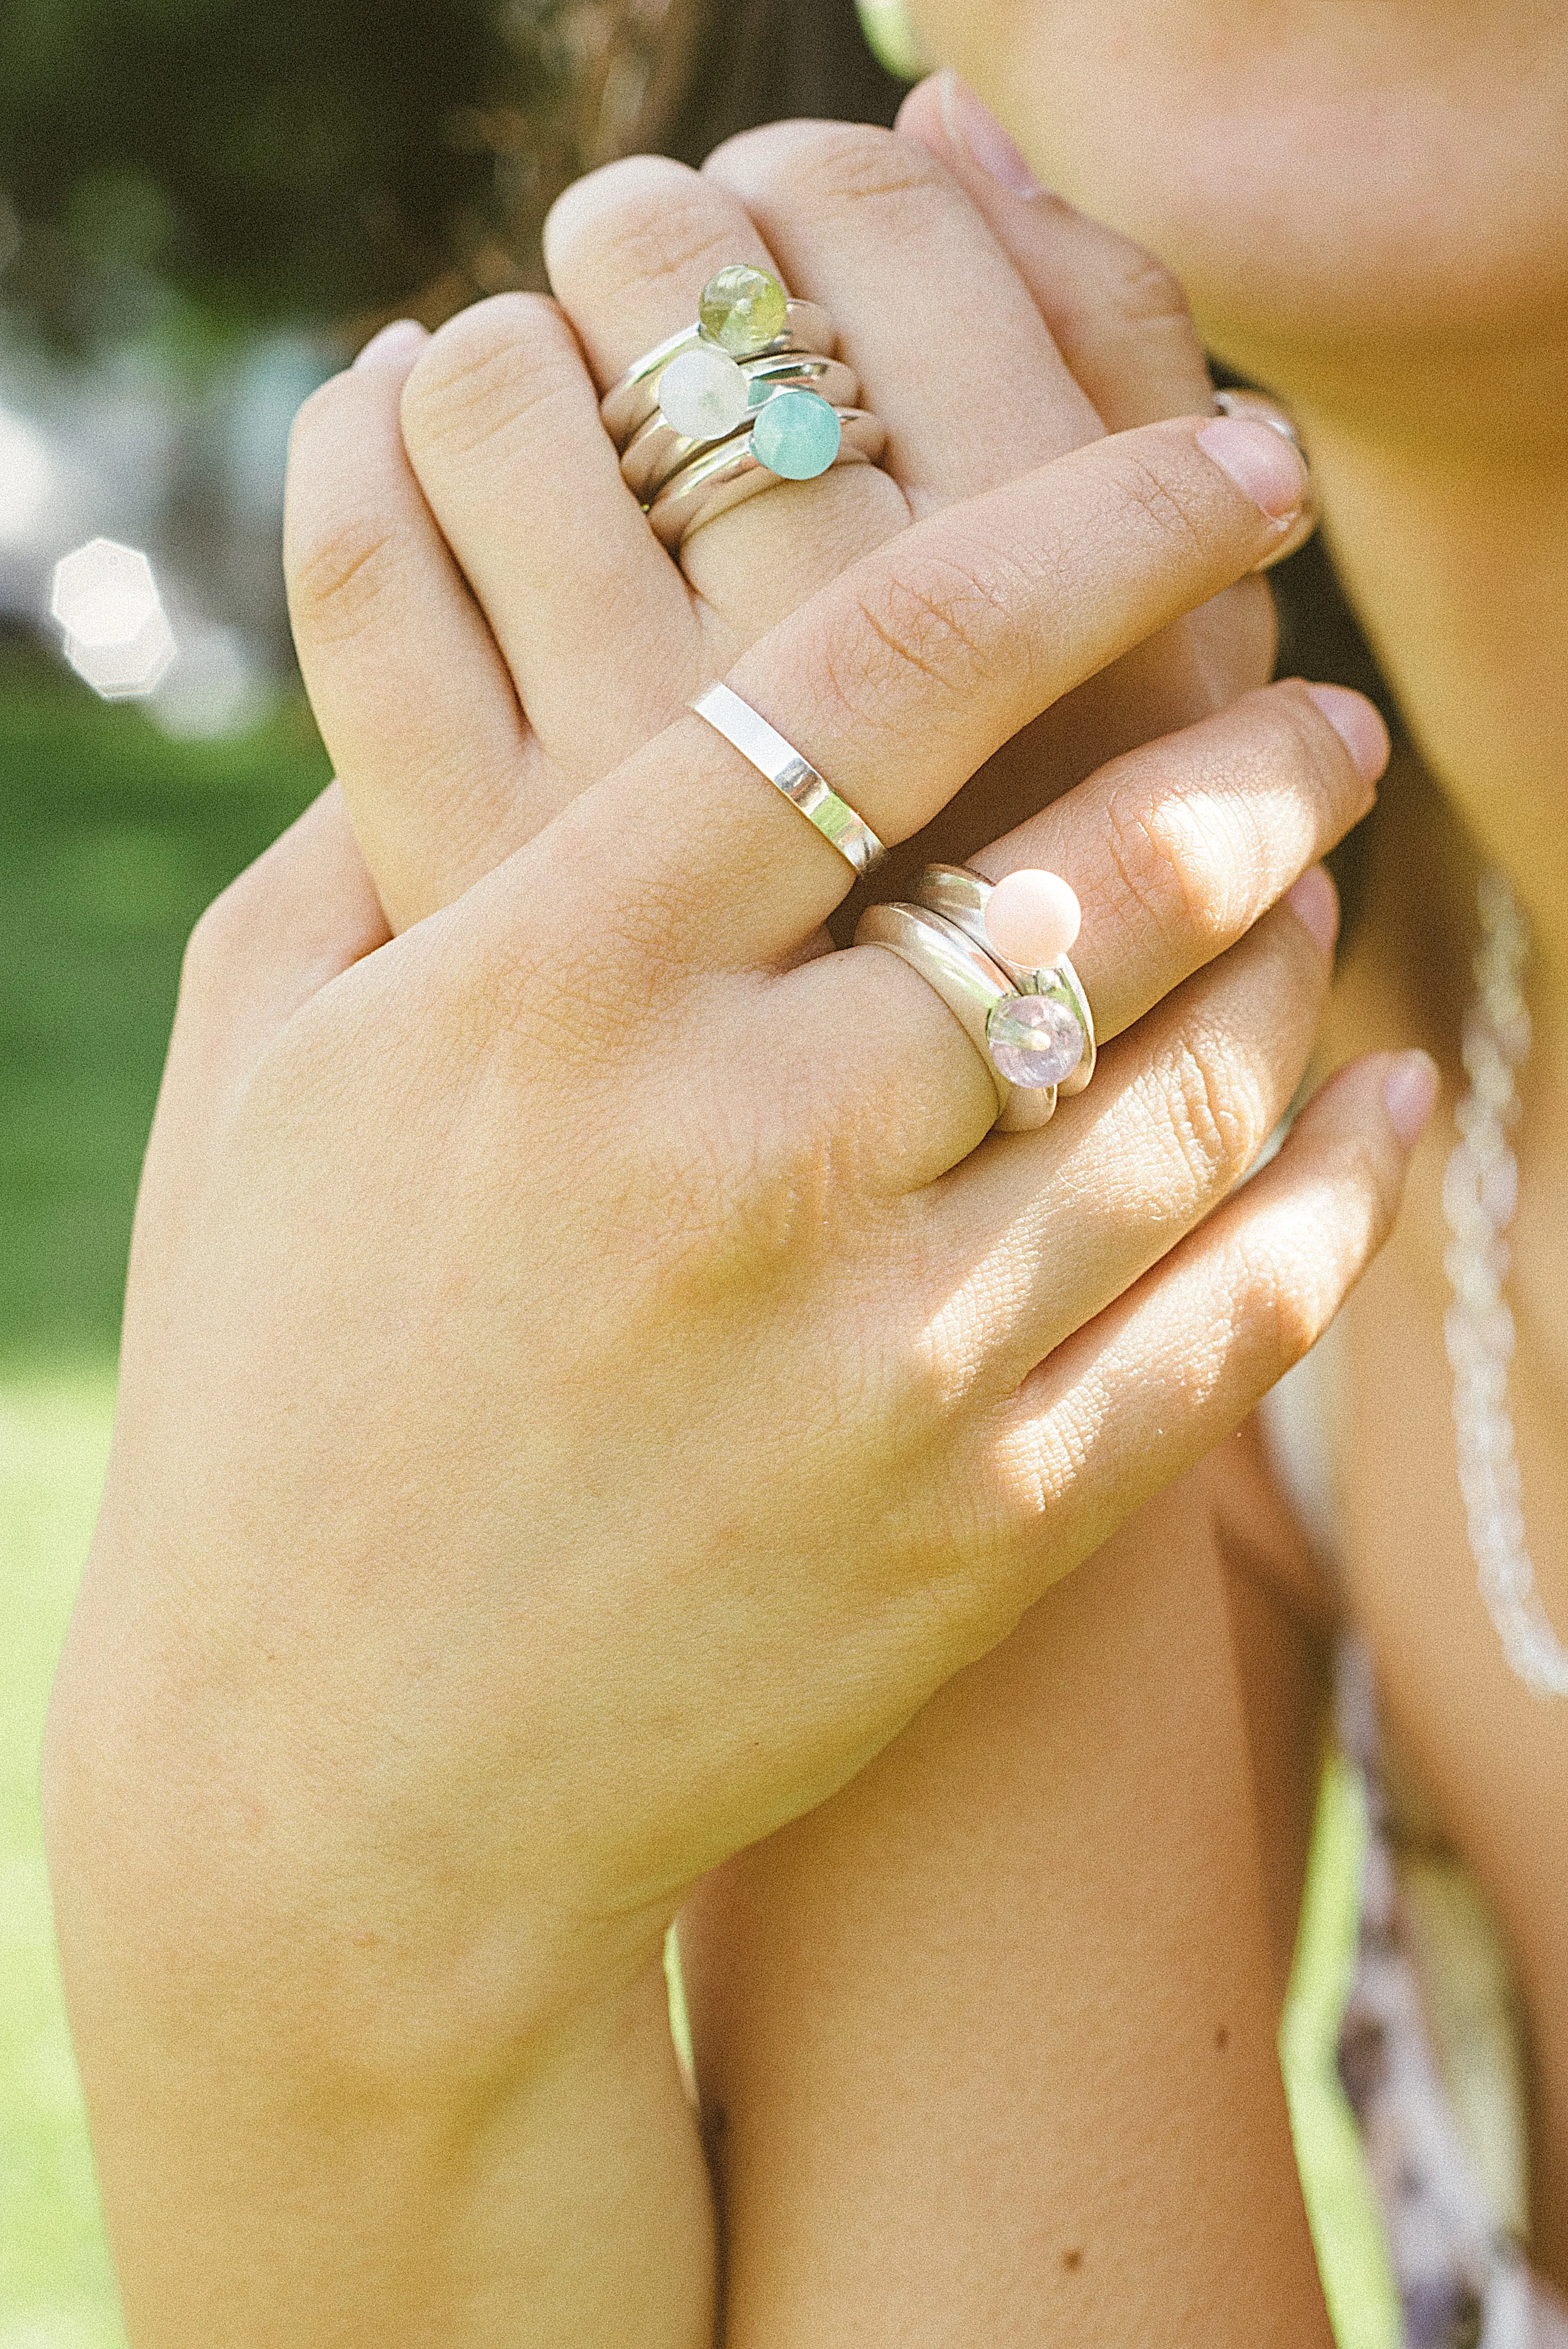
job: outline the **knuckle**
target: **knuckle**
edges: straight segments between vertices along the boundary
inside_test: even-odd
[[[1135,915],[1150,928],[1164,949],[1183,960],[1233,938],[1241,926],[1240,907],[1250,866],[1247,842],[1235,838],[1235,826],[1222,819],[1213,801],[1163,792],[1156,795],[1128,786],[1112,794],[1105,838],[1112,870]]]
[[[607,167],[583,188],[574,190],[554,208],[546,235],[552,274],[602,305],[622,288],[635,285],[641,305],[667,284],[678,294],[671,322],[678,325],[690,312],[692,288],[722,260],[734,260],[734,227],[727,208],[717,206],[712,189],[698,172],[664,159],[638,158]]]
[[[1162,549],[1182,564],[1211,565],[1214,550],[1212,523],[1194,500],[1191,503],[1181,486],[1168,479],[1154,461],[1123,446],[1113,477],[1112,495],[1120,502],[1123,519],[1136,527],[1140,535],[1147,538],[1150,526]]]
[[[253,963],[257,938],[271,932],[271,899],[260,862],[242,872],[203,910],[188,937],[181,962],[179,996],[181,1003],[201,1003],[226,993],[234,975]]]
[[[1001,585],[979,566],[951,555],[928,554],[916,561],[893,562],[854,586],[851,627],[841,635],[836,628],[827,639],[835,665],[835,681],[845,687],[847,698],[878,704],[903,698],[913,684],[955,698],[993,684],[1006,662],[1009,630],[1008,599]]]
[[[1277,1247],[1243,1234],[1234,1243],[1231,1282],[1231,1355],[1241,1354],[1253,1383],[1263,1386],[1273,1383],[1308,1352],[1332,1316],[1333,1307],[1318,1272],[1298,1249],[1283,1256]]]
[[[291,471],[296,470],[318,438],[335,436],[341,412],[357,409],[360,386],[356,383],[353,369],[331,377],[310,392],[296,409],[289,433],[289,460]]]
[[[1164,1108],[1177,1154],[1199,1201],[1227,1191],[1248,1169],[1269,1135],[1271,1122],[1259,1081],[1231,1046],[1200,1032],[1177,1040],[1170,1049],[1161,1077]]]
[[[291,531],[287,581],[291,617],[296,633],[305,641],[325,646],[350,641],[364,630],[387,596],[395,594],[405,559],[404,533],[385,516],[365,511],[311,528],[296,523]]]
[[[1114,299],[1122,316],[1135,326],[1177,323],[1185,327],[1191,326],[1191,312],[1185,290],[1174,272],[1144,248],[1129,241],[1122,246],[1114,277]]]
[[[569,330],[555,305],[543,295],[507,293],[471,306],[440,328],[422,355],[404,387],[401,415],[405,440],[415,461],[427,451],[459,458],[472,454],[582,388],[583,368]]]
[[[921,149],[878,126],[812,121],[776,124],[745,133],[719,151],[720,171],[732,165],[738,179],[761,192],[788,187],[795,202],[802,187],[809,191],[812,212],[906,206],[910,197],[940,186],[944,178],[934,160]]]

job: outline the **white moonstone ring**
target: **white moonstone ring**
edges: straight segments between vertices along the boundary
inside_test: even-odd
[[[621,449],[658,408],[660,379],[673,361],[689,352],[710,347],[711,342],[699,322],[682,329],[645,355],[616,381],[601,401],[601,418],[610,436]],[[773,352],[801,351],[827,357],[836,355],[837,334],[829,312],[819,304],[790,299],[786,302],[783,326],[771,338],[742,355],[726,351],[725,356],[756,358]]]
[[[860,398],[860,379],[841,360],[803,352],[779,353],[739,363],[716,352],[710,356],[738,379],[740,407],[731,421],[716,420],[719,414],[729,415],[729,406],[705,419],[700,412],[707,396],[699,388],[688,409],[670,395],[669,379],[677,368],[706,367],[708,355],[691,350],[673,364],[661,382],[659,403],[621,451],[621,474],[644,504],[650,506],[665,485],[715,443],[728,441],[743,425],[752,425],[764,404],[779,389],[790,386],[810,390],[842,412],[853,409]],[[696,429],[704,421],[714,421],[715,429]]]
[[[885,449],[886,430],[858,405],[861,386],[852,369],[837,358],[833,321],[818,305],[791,300],[769,271],[737,263],[717,272],[702,291],[697,321],[647,353],[614,384],[601,401],[601,418],[620,455],[623,476],[642,504],[656,536],[675,554],[696,528],[779,481],[813,481],[841,464],[875,463]]]

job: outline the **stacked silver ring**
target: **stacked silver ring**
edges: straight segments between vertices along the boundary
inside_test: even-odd
[[[1034,1131],[1050,1121],[1061,1096],[1080,1093],[1092,1079],[1097,1050],[1092,1011],[1076,971],[1066,955],[1047,968],[1029,971],[1004,958],[988,939],[985,913],[993,885],[967,867],[939,864],[925,867],[915,883],[913,901],[869,906],[856,928],[855,944],[878,944],[896,954],[933,987],[971,1040],[991,1076],[998,1104],[997,1132]]]
[[[660,542],[676,553],[696,528],[782,479],[811,479],[839,464],[876,462],[886,445],[885,428],[858,404],[861,385],[852,369],[836,357],[837,330],[820,305],[789,299],[769,273],[738,264],[718,273],[703,293],[698,321],[646,354],[614,384],[600,404],[603,421],[619,453],[623,476],[639,499]],[[665,378],[677,363],[703,359],[717,384],[716,429],[692,429],[689,415],[665,413]],[[795,404],[787,411],[792,436],[776,403],[786,393]]]

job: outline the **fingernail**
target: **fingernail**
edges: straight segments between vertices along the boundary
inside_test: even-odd
[[[1197,442],[1234,483],[1246,493],[1273,523],[1285,523],[1297,514],[1307,493],[1308,477],[1305,464],[1292,442],[1270,426],[1252,419],[1222,416],[1203,424],[1196,435]]]
[[[1397,1056],[1384,1081],[1384,1100],[1389,1118],[1405,1149],[1411,1149],[1423,1133],[1431,1116],[1438,1096],[1439,1075],[1435,1062],[1425,1051],[1412,1050]]]
[[[1339,736],[1365,781],[1375,784],[1386,771],[1391,753],[1391,741],[1387,727],[1376,707],[1362,695],[1348,688],[1328,684],[1308,683],[1304,688]]]
[[[1330,875],[1321,864],[1315,864],[1305,871],[1286,894],[1286,902],[1315,939],[1326,957],[1332,956],[1338,935],[1340,913],[1337,891]]]
[[[1044,191],[1015,142],[974,93],[950,70],[940,76],[940,101],[944,127],[952,144],[1006,190],[1023,198],[1037,197]]]
[[[401,367],[412,358],[428,337],[428,330],[415,319],[404,318],[390,323],[377,333],[361,349],[353,362],[354,369]]]

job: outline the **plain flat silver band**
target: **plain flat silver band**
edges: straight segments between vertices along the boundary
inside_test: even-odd
[[[620,459],[623,478],[645,506],[688,463],[707,450],[748,435],[760,410],[755,408],[729,434],[700,440],[680,436],[656,408],[626,445]],[[861,394],[860,379],[844,361],[800,352],[787,352],[738,363],[749,382],[777,388],[795,387],[812,390],[840,410],[852,409]]]
[[[601,419],[619,452],[657,407],[657,380],[673,359],[701,345],[722,349],[695,324],[680,330],[638,359],[605,394],[601,403]],[[821,305],[791,298],[787,305],[787,324],[782,333],[759,351],[747,354],[749,359],[796,349],[831,357],[837,350],[837,332],[830,316]]]
[[[708,447],[673,476],[646,510],[649,524],[666,549],[676,554],[695,530],[759,492],[780,485],[781,479],[751,452],[749,430]],[[867,410],[838,409],[842,439],[830,471],[842,466],[876,462],[884,450],[888,432],[879,419]]]
[[[887,853],[874,833],[775,729],[729,688],[721,683],[711,687],[689,705],[799,810],[861,877],[871,873]]]
[[[898,956],[934,989],[961,1027],[983,1062],[995,1092],[998,1112],[995,1131],[1008,1133],[1037,1130],[1050,1121],[1057,1108],[1057,1087],[1014,1087],[996,1067],[989,1048],[988,1023],[995,1008],[1018,994],[999,960],[944,916],[915,904],[893,903],[868,906],[856,927],[854,945],[878,945]]]
[[[914,902],[954,923],[1003,970],[1014,992],[1047,995],[1071,1010],[1084,1036],[1085,1050],[1078,1067],[1057,1088],[1064,1098],[1082,1093],[1093,1077],[1097,1053],[1096,1028],[1087,995],[1069,958],[1064,955],[1054,966],[1032,970],[1006,960],[991,943],[985,926],[985,910],[994,885],[969,867],[934,864],[922,870],[911,891]]]

